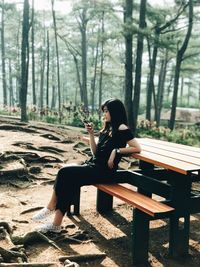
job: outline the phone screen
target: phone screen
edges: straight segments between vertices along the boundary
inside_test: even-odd
[[[84,124],[89,124],[89,121],[85,119],[83,121]]]

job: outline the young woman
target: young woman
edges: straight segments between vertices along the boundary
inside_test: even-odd
[[[90,123],[84,125],[89,134],[91,151],[93,156],[90,160],[85,162],[83,165],[67,166],[60,169],[56,178],[52,195],[48,205],[31,218],[36,221],[41,221],[53,213],[55,213],[54,219],[52,223],[45,224],[37,228],[37,230],[45,233],[49,231],[56,232],[60,232],[62,220],[66,212],[67,208],[70,204],[77,189],[85,185],[90,185],[98,183],[110,183],[115,182],[115,173],[118,167],[118,163],[119,163],[123,154],[139,153],[141,150],[140,146],[133,136],[133,135],[127,125],[127,117],[124,105],[119,99],[109,99],[102,105],[102,109],[104,116],[104,128],[100,131],[99,140],[97,144],[95,142],[93,125]]]

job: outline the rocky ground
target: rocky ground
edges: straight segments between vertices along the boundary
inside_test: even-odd
[[[71,127],[58,127],[42,123],[35,123],[23,124],[16,120],[12,119],[0,118],[0,244],[0,266],[13,266],[17,263],[27,261],[34,266],[62,266],[63,256],[74,256],[69,261],[76,261],[80,266],[105,267],[129,267],[133,266],[131,258],[131,230],[132,208],[117,199],[114,202],[114,210],[110,215],[102,216],[95,211],[96,189],[92,186],[83,187],[81,193],[81,216],[64,217],[62,234],[40,235],[33,231],[38,224],[30,220],[33,214],[46,204],[51,194],[52,187],[55,176],[61,164],[82,163],[87,157],[88,150],[85,145],[80,143],[80,136],[84,135],[84,130]],[[149,257],[149,266],[156,267],[166,266],[173,267],[195,267],[200,266],[200,214],[191,216],[190,254],[187,258],[171,259],[168,255],[168,227],[167,220],[159,220],[151,222]],[[123,161],[121,167],[127,167],[127,161]],[[197,182],[194,188],[199,188]],[[72,266],[68,261],[68,266]]]

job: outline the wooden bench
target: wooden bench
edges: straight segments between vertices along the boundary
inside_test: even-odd
[[[128,188],[120,184],[112,183],[114,184],[95,184],[94,186],[98,189],[97,196],[97,212],[104,213],[112,210],[113,197],[117,197],[133,207],[147,214],[152,217],[156,218],[167,217],[173,212],[173,208],[165,204],[153,199],[152,198]],[[74,197],[74,200],[72,204],[74,207],[73,213],[77,215],[80,213],[80,190],[78,190]],[[81,139],[89,145],[89,138],[85,136]],[[71,214],[71,209],[69,206],[68,214]],[[103,191],[106,194],[102,194]],[[136,177],[138,175],[135,173]]]
[[[149,221],[153,219],[166,218],[170,218],[174,211],[174,208],[166,204],[151,198],[153,191],[150,187],[150,191],[146,190],[140,190],[141,192],[136,191],[133,189],[128,188],[124,185],[120,183],[115,183],[111,184],[97,184],[93,185],[97,188],[97,211],[101,213],[105,213],[112,210],[113,201],[113,197],[117,197],[133,207],[133,224],[134,224],[132,236],[133,242],[138,242],[138,238],[142,242],[136,246],[138,248],[133,250],[133,262],[141,261],[146,262],[148,259],[148,252],[149,230]],[[125,176],[131,176],[131,180],[135,179],[136,183],[141,184],[140,179],[143,174],[131,172],[129,170],[122,172],[117,172],[118,176],[123,176],[125,173]],[[72,204],[74,207],[74,213],[79,215],[80,209],[80,189],[75,196],[74,201]],[[156,183],[159,183],[159,188],[167,196],[170,194],[168,189],[168,185],[155,181],[155,190],[157,189]],[[151,179],[150,183],[146,182],[146,188],[143,189],[147,189],[148,185],[151,184],[153,179],[146,177],[146,179]],[[83,137],[83,142],[89,143],[88,137]],[[70,206],[68,211],[70,215]],[[138,215],[136,220],[135,221],[136,214]],[[127,182],[127,178],[123,181]]]
[[[94,186],[98,189],[97,202],[97,209],[100,213],[104,213],[111,210],[113,202],[113,197],[117,197],[133,207],[147,214],[152,217],[156,218],[167,217],[173,212],[174,208],[171,207],[165,204],[151,198],[151,194],[147,196],[138,192],[128,188],[123,185],[116,183],[111,184],[95,184]],[[80,191],[75,195],[74,207],[74,211],[77,215],[80,211],[80,199]],[[88,136],[83,136],[82,139],[85,143],[89,144],[89,140]],[[135,173],[136,177],[139,175]]]
[[[117,171],[117,174],[124,179],[115,179],[117,183],[126,183],[134,185],[138,188],[137,193],[144,195],[149,198],[150,202],[152,194],[158,195],[164,198],[168,208],[173,207],[174,211],[158,213],[155,217],[148,214],[147,210],[143,210],[133,202],[133,226],[132,230],[133,246],[133,261],[139,263],[144,263],[148,258],[149,219],[162,217],[169,217],[169,255],[176,258],[180,256],[188,255],[189,249],[190,215],[196,213],[200,213],[200,193],[192,190],[192,185],[194,181],[200,181],[200,148],[173,143],[165,141],[146,138],[139,138],[138,141],[142,147],[142,152],[132,156],[139,160],[139,169],[135,171],[125,170],[127,171]],[[109,211],[112,207],[112,199],[114,195],[112,184],[108,189],[108,185],[102,185],[101,190],[97,186],[98,190],[97,201],[97,210],[104,211]],[[90,143],[88,137],[83,137],[84,142]],[[143,199],[140,199],[139,203],[144,203]],[[124,191],[121,196],[124,198]]]
[[[147,214],[152,217],[156,218],[167,217],[171,214],[174,209],[174,208],[171,207],[163,203],[157,201],[151,198],[124,186],[119,184],[96,184],[95,186],[100,190],[105,192],[105,193],[118,198],[122,200],[128,204]]]

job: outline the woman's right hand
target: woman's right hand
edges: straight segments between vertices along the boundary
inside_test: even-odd
[[[89,134],[94,134],[94,127],[92,123],[86,123],[85,126],[85,128]]]

